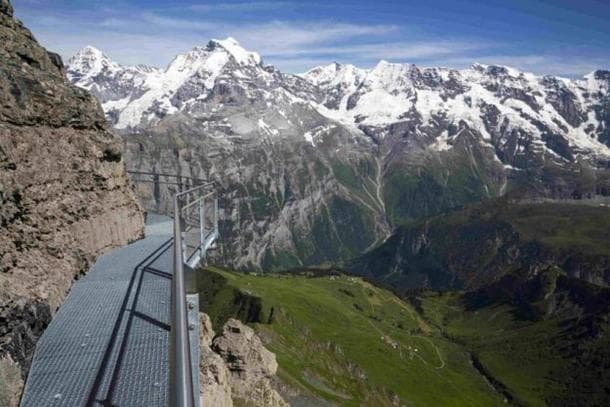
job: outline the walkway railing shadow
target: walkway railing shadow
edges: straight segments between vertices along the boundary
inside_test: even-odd
[[[213,245],[218,236],[218,202],[214,185],[203,180],[175,175],[129,171],[134,182],[151,182],[157,203],[159,186],[165,184],[175,188],[172,214],[174,221],[174,248],[172,285],[171,290],[170,339],[169,361],[170,365],[169,398],[169,405],[178,407],[187,406],[197,406],[199,401],[193,386],[194,378],[192,368],[194,355],[190,354],[188,305],[194,301],[187,301],[187,296],[198,296],[194,269],[205,260],[206,253]],[[148,272],[160,272],[149,267]],[[198,303],[198,297],[194,302]]]

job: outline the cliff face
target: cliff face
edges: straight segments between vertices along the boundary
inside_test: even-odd
[[[90,262],[107,249],[124,244],[141,236],[143,229],[143,212],[135,198],[125,173],[120,141],[107,129],[103,113],[97,101],[85,91],[70,85],[65,78],[61,58],[40,46],[27,28],[13,16],[13,10],[8,0],[0,0],[0,378],[6,377],[17,366],[25,377],[35,343],[76,278],[87,270]],[[16,383],[8,383],[0,379],[0,403],[10,398],[2,388],[18,391]]]

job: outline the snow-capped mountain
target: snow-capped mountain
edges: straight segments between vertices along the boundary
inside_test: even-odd
[[[317,67],[302,75],[309,84],[295,83],[295,77],[283,74],[264,64],[257,53],[245,51],[232,37],[225,40],[213,40],[205,47],[197,47],[186,54],[178,56],[163,70],[145,66],[122,67],[93,47],[86,47],[68,62],[68,77],[75,84],[91,91],[101,99],[105,110],[117,129],[135,128],[152,123],[163,117],[181,112],[195,115],[205,111],[214,87],[232,83],[240,84],[246,98],[269,97],[258,94],[261,86],[270,91],[283,89],[292,95],[309,103],[322,114],[342,123],[355,125],[378,141],[393,131],[390,127],[407,122],[411,123],[415,134],[425,133],[435,139],[423,137],[431,149],[450,149],[457,135],[445,134],[443,126],[437,126],[439,120],[454,125],[464,122],[468,128],[479,133],[483,142],[492,142],[500,151],[505,144],[514,144],[512,156],[524,152],[527,144],[559,157],[572,159],[575,153],[592,153],[610,156],[608,130],[603,114],[608,92],[608,73],[603,71],[594,72],[580,80],[537,76],[505,67],[476,65],[469,69],[421,68],[414,65],[396,64],[381,61],[374,69],[365,70],[349,65],[333,64]],[[527,137],[510,140],[512,133],[527,133]],[[499,151],[502,160],[506,152]],[[326,108],[319,109],[318,102]]]
[[[187,53],[178,56],[163,70],[147,67],[123,67],[107,58],[102,52],[92,47],[86,47],[69,61],[67,73],[70,80],[77,85],[91,91],[101,99],[104,108],[117,129],[134,128],[151,124],[166,116],[180,112],[196,114],[204,112],[215,88],[222,93],[222,86],[231,82],[243,84],[244,96],[248,98],[255,98],[258,88],[247,85],[255,79],[259,85],[270,86],[278,81],[279,73],[263,65],[261,58],[257,53],[245,51],[232,37],[225,40],[212,40],[204,47],[196,47]]]
[[[600,70],[578,80],[528,74],[507,67],[475,65],[468,69],[425,68],[382,61],[370,70],[339,64],[317,67],[301,75],[285,74],[264,63],[258,54],[244,50],[234,39],[214,40],[174,59],[165,69],[121,66],[89,46],[68,62],[69,79],[97,95],[114,127],[123,134],[127,146],[126,161],[132,169],[177,173],[214,180],[223,188],[225,261],[236,266],[285,267],[349,258],[385,238],[394,225],[484,198],[500,196],[568,198],[610,193],[610,72]],[[149,192],[149,206],[165,206],[172,191],[166,190],[160,197]]]
[[[568,159],[573,158],[573,153],[595,153],[610,157],[610,141],[607,137],[607,123],[602,113],[608,96],[609,73],[602,71],[592,73],[579,81],[547,76],[540,77],[505,67],[475,64],[471,69],[420,68],[414,65],[393,64],[382,60],[375,68],[365,71],[349,66],[335,64],[310,70],[302,76],[320,87],[326,96],[323,104],[336,111],[347,120],[358,123],[360,127],[374,129],[377,136],[382,138],[398,123],[408,121],[414,125],[413,133],[430,132],[431,127],[440,130],[436,141],[429,146],[438,149],[450,148],[456,135],[444,136],[442,126],[437,126],[439,120],[457,125],[462,121],[480,134],[482,141],[489,141],[501,148],[507,143],[511,133],[520,132],[527,135],[516,140],[516,154],[523,150],[526,143],[533,143],[555,155]]]
[[[153,82],[160,77],[160,69],[144,65],[124,67],[113,61],[96,48],[89,46],[80,51],[68,61],[66,73],[70,81],[91,92],[100,99],[106,115],[114,122],[119,111],[123,109],[129,100],[139,97],[142,90],[148,81]]]

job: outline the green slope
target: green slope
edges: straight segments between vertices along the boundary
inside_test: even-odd
[[[556,265],[571,275],[603,285],[610,282],[608,271],[610,264],[610,208],[577,201],[570,203],[512,203],[502,198],[470,206],[399,227],[384,243],[351,262],[349,269],[354,274],[363,276],[403,292],[415,289],[447,290],[456,289],[470,290],[484,286],[519,268],[535,269],[547,265]]]
[[[288,399],[298,405],[324,405],[324,401],[343,406],[372,406],[395,405],[424,406],[491,406],[504,404],[502,396],[493,389],[472,365],[469,353],[462,347],[443,337],[440,331],[422,319],[412,306],[402,301],[389,292],[371,285],[358,278],[341,275],[305,275],[271,274],[259,275],[236,273],[213,268],[209,268],[200,272],[198,281],[201,293],[201,308],[211,316],[216,328],[233,315],[252,325],[278,358],[279,376],[295,393]]]
[[[608,319],[610,312],[610,289],[596,286],[567,276],[556,269],[550,269],[530,278],[508,276],[494,285],[471,293],[430,293],[421,295],[413,300],[426,320],[443,331],[446,336],[469,350],[498,388],[504,390],[515,405],[543,406],[607,406],[610,399],[610,330]]]

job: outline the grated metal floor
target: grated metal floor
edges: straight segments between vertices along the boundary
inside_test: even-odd
[[[170,294],[173,250],[172,219],[150,214],[147,220],[146,238],[100,257],[88,274],[74,284],[67,298],[38,342],[22,399],[21,406],[165,406],[168,395],[168,362]],[[191,357],[193,365],[195,394],[198,394],[198,300],[197,296],[188,296],[188,301],[194,303],[188,319],[194,328],[191,332]]]

